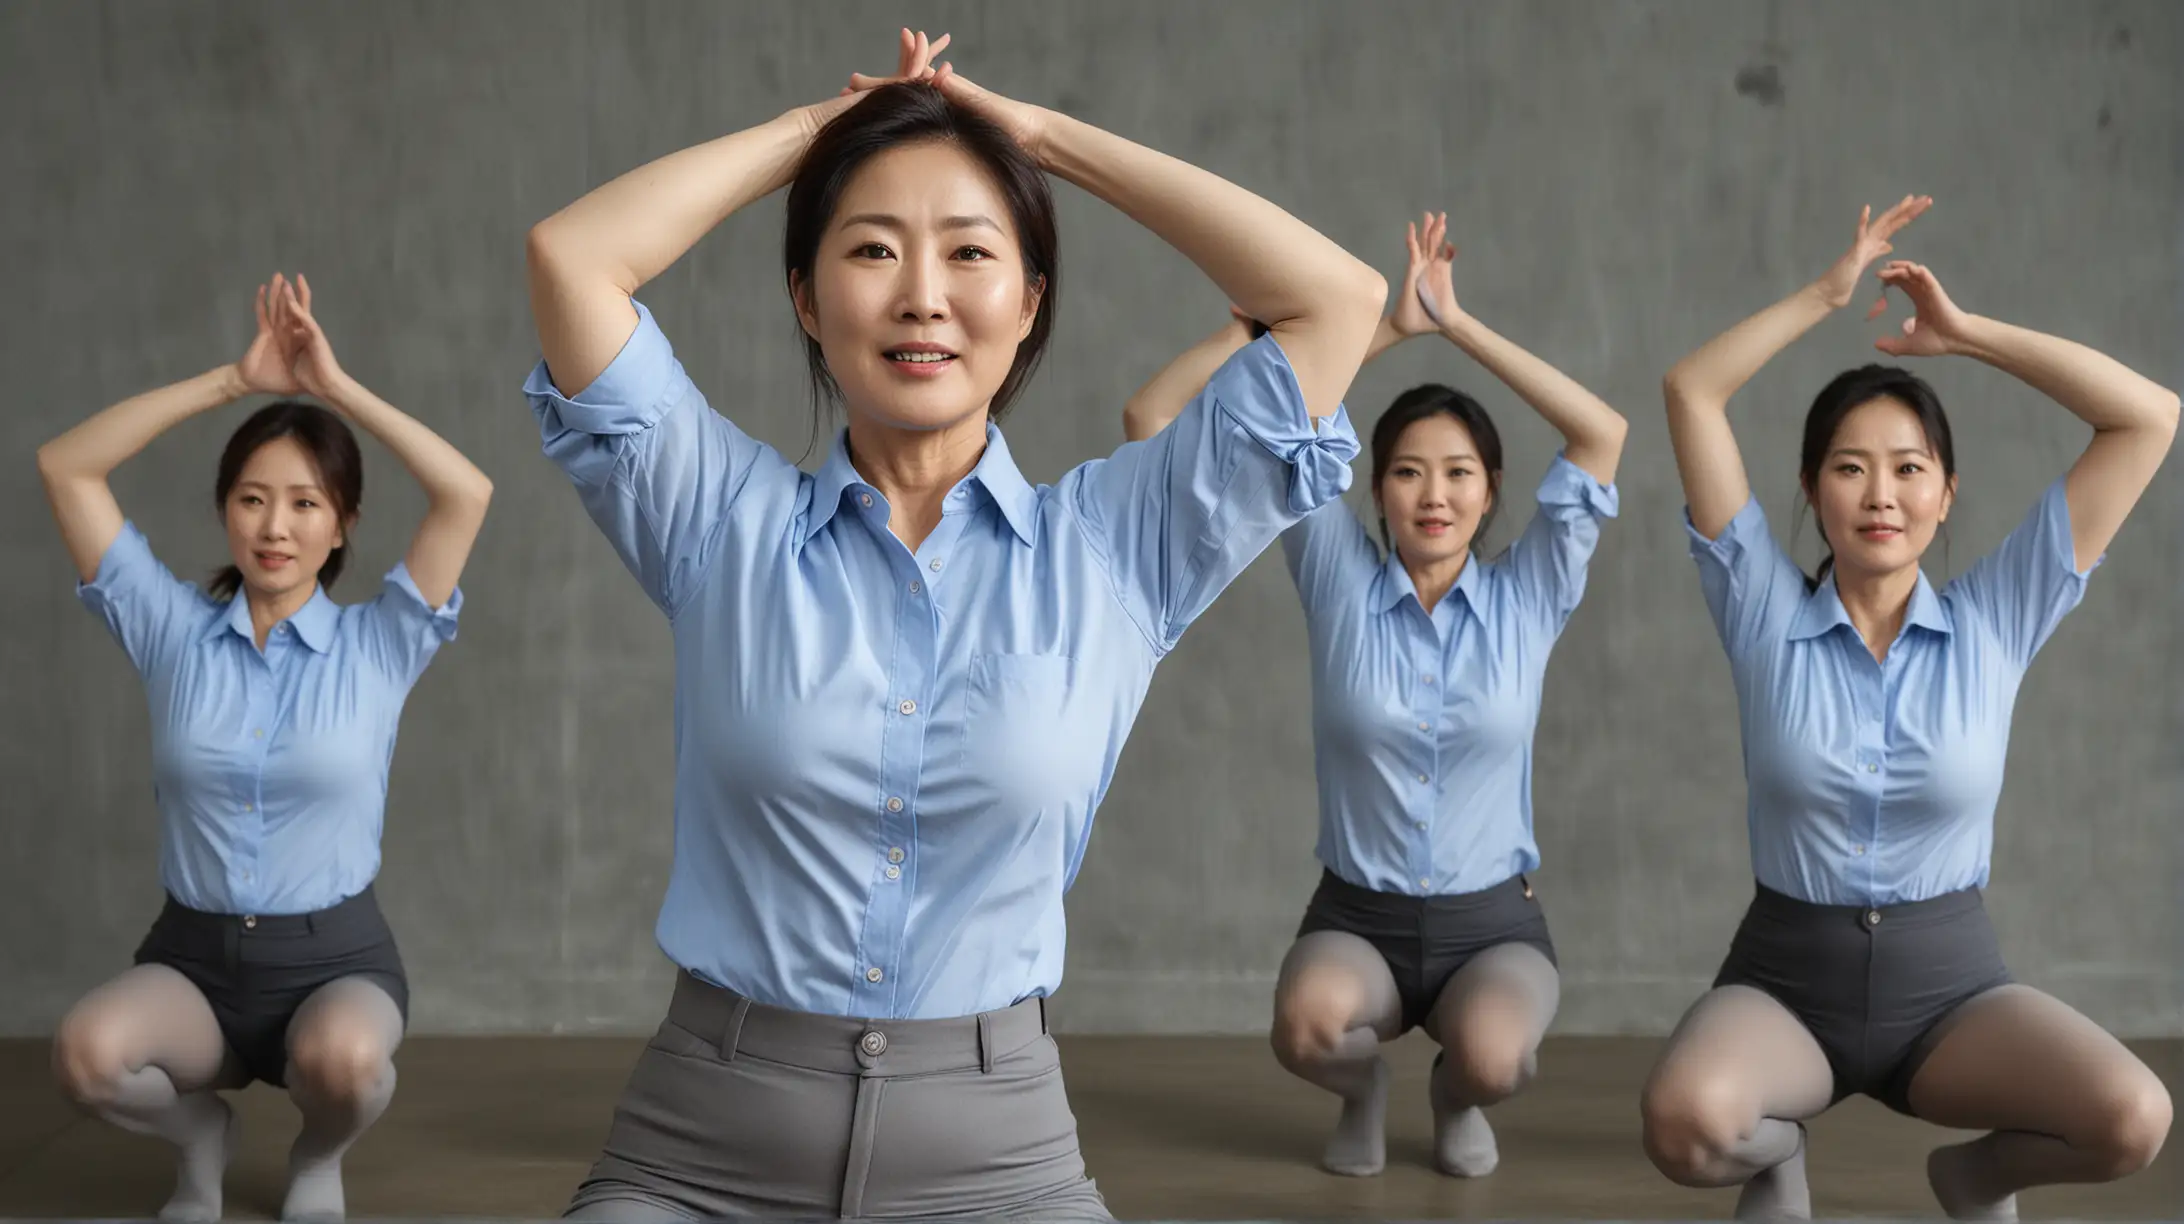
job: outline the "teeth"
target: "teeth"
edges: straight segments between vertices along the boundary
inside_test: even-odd
[[[951,354],[926,352],[898,353],[888,354],[892,360],[923,364],[935,363],[949,359]]]

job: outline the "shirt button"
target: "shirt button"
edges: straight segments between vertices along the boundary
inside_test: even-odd
[[[1864,917],[1865,924],[1870,928],[1878,927],[1882,919],[1881,913],[1876,909],[1869,909]]]
[[[922,590],[922,585],[919,581],[913,580],[908,585],[909,593],[914,595],[919,594]]]
[[[860,501],[863,506],[869,508],[873,506],[874,500],[870,493],[860,494]]]
[[[901,869],[893,864],[885,868],[884,874],[886,878],[891,881],[899,879],[901,873]]]
[[[1421,888],[1430,887],[1430,880],[1426,877],[1420,877],[1418,883]]]
[[[1431,729],[1429,723],[1423,722],[1417,724],[1420,731],[1428,731]]]
[[[1866,847],[1862,844],[1854,846],[1853,854],[1861,856],[1866,853]]]
[[[241,810],[246,813],[254,812],[254,805],[248,802],[246,802],[241,805]]]
[[[907,716],[914,714],[917,708],[915,700],[905,699],[900,702],[898,708],[900,713]]]
[[[943,563],[941,559],[935,558],[929,562],[929,569],[933,572],[938,572],[943,568]]]
[[[1427,828],[1427,824],[1424,820],[1415,822],[1415,827],[1419,830],[1424,830]]]
[[[254,738],[263,738],[264,732],[262,728],[254,728],[252,734]]]
[[[905,855],[904,851],[899,848],[891,848],[888,853],[888,858],[891,863],[900,863],[904,861]]]
[[[1429,686],[1435,684],[1435,677],[1431,675],[1427,675],[1423,677],[1423,683]]]
[[[1877,763],[1868,763],[1866,767],[1868,773],[1877,773],[1878,769]]]
[[[886,801],[886,807],[889,812],[899,812],[903,810],[904,805],[902,800],[898,797],[889,797]]]
[[[1416,776],[1419,782],[1424,783],[1429,781],[1428,775],[1422,773]]]
[[[875,984],[880,982],[884,979],[884,974],[881,968],[875,966],[867,969],[865,974],[867,981]]]

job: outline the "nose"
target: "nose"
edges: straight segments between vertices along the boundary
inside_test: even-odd
[[[898,312],[901,320],[916,322],[938,321],[946,318],[948,313],[945,289],[945,270],[938,255],[930,252],[921,252],[900,261],[901,272],[898,282]]]

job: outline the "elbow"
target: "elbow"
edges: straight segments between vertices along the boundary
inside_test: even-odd
[[[532,225],[526,236],[525,251],[527,266],[534,277],[551,272],[559,263],[564,252],[553,216]]]
[[[1376,268],[1352,258],[1356,266],[1355,283],[1355,301],[1360,317],[1366,321],[1368,332],[1377,328],[1388,301],[1389,287],[1386,279]]]
[[[70,463],[58,439],[41,445],[36,452],[36,464],[42,483],[49,488],[57,487],[78,474],[74,465]]]

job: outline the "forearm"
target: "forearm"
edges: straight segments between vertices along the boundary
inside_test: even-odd
[[[1242,312],[1274,329],[1334,317],[1358,328],[1357,341],[1366,339],[1358,306],[1369,299],[1375,316],[1385,298],[1385,285],[1376,271],[1281,208],[1216,175],[1064,115],[1051,114],[1041,154],[1049,171],[1093,194],[1146,227],[1196,264]]]
[[[1373,334],[1366,350],[1364,359],[1367,363],[1376,358],[1389,349],[1412,337],[1396,328],[1393,314],[1382,317]]]
[[[1459,310],[1444,326],[1443,335],[1517,394],[1563,436],[1571,460],[1604,479],[1611,479],[1627,433],[1627,421],[1604,401],[1555,367],[1489,328],[1473,316]]]
[[[395,454],[423,488],[432,507],[483,505],[491,497],[492,482],[459,450],[422,423],[405,414],[345,374],[327,389],[326,399],[339,412],[375,438]]]
[[[2178,419],[2178,394],[2144,377],[2109,356],[2075,342],[1979,316],[1972,316],[1955,351],[2000,369],[2040,391],[2101,432],[2152,430],[2174,433]]]
[[[1664,384],[1673,410],[1680,403],[1720,408],[1770,360],[1833,311],[1840,304],[1828,302],[1817,287],[1808,285],[1729,329],[1678,362],[1667,376]]]
[[[1126,440],[1137,441],[1155,436],[1176,418],[1229,358],[1251,341],[1244,325],[1232,322],[1180,354],[1130,397],[1123,414]]]
[[[231,402],[248,391],[234,364],[226,364],[187,380],[133,396],[107,408],[40,447],[38,454],[39,469],[48,482],[72,479],[102,479],[168,429],[190,417]]]
[[[788,183],[814,132],[809,116],[794,110],[769,122],[662,157],[600,186],[535,226],[530,240],[533,260],[550,262],[560,276],[600,278],[629,295],[666,269],[729,215]]]

